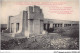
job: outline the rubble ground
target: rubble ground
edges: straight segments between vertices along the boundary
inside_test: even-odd
[[[16,50],[14,49],[19,50],[31,50],[29,49],[34,50],[34,49],[37,50],[43,50],[41,49],[45,50],[47,49],[50,50],[57,50],[61,49],[59,50],[64,49],[64,50],[77,49],[75,50],[79,49],[79,41],[78,40],[80,39],[76,38],[64,36],[59,35],[61,34],[55,33],[53,33],[51,34],[40,35],[33,37],[28,38],[30,39],[25,38],[21,39],[10,39],[7,41],[2,40],[1,43],[1,49],[4,50]],[[6,38],[6,37],[5,36],[5,38]],[[9,38],[9,37],[8,36],[8,38]]]
[[[6,36],[10,34],[5,35],[7,34],[2,33],[4,34],[1,35],[1,49],[4,50],[78,50],[79,48],[79,29],[77,29],[73,28],[75,29],[62,30],[64,29],[59,29],[53,33],[49,33],[42,35],[35,35],[35,34],[31,36],[33,37],[27,38],[23,38],[19,39],[15,38],[12,38],[8,36]]]

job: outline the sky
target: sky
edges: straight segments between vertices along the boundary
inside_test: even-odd
[[[1,9],[1,12],[0,12],[1,16],[0,16],[0,19],[1,21],[0,24],[6,24],[8,22],[8,18],[9,16],[15,16],[15,15],[18,15],[21,11],[26,10],[26,7],[36,5],[40,6],[40,7],[43,10],[43,13],[44,13],[44,18],[48,18],[48,19],[58,19],[58,20],[71,20],[71,21],[79,21],[79,3],[78,3],[78,0],[46,0],[46,1],[43,0],[3,0],[2,2],[0,2],[0,5],[2,3],[1,7],[0,8]],[[60,9],[63,9],[63,8],[66,9],[66,7],[70,13],[70,14],[69,13],[61,13],[67,10],[59,10],[59,7]],[[38,2],[41,2],[42,3],[42,5],[38,5]],[[28,4],[29,2],[32,2],[33,4]],[[47,2],[50,2],[49,4]],[[55,4],[57,2],[58,4]],[[60,14],[59,11],[61,11]],[[24,4],[21,3],[23,2]],[[43,2],[45,2],[44,4]],[[59,1],[60,3],[58,3]],[[57,9],[55,10],[55,8]],[[36,2],[36,3],[33,2]],[[56,6],[58,6],[56,7]],[[36,4],[37,3],[37,4]],[[62,3],[63,3],[63,4]],[[54,5],[53,5],[54,4]],[[62,4],[62,5],[61,4]],[[56,12],[55,12],[56,11]]]

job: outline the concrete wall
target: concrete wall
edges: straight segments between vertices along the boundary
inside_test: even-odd
[[[23,17],[22,19],[23,15],[23,12],[21,12],[21,13],[17,15],[10,18],[10,31],[12,34],[11,29],[11,25],[13,22],[13,26],[12,27],[14,28],[14,32],[12,33],[17,33],[16,30],[16,24],[19,23],[19,31],[18,32],[22,31],[22,21]]]
[[[39,8],[41,7],[35,6],[30,6],[27,8],[28,12],[28,27],[29,25],[28,29],[30,34],[41,34],[43,30],[43,21],[40,21],[44,19],[43,13],[41,9]]]
[[[39,8],[41,7],[35,6],[31,6],[27,7],[28,12],[29,16],[28,14],[28,19],[36,19],[43,20],[44,18],[43,19],[44,16],[42,11],[43,10]]]
[[[8,32],[13,34],[12,35],[16,37],[20,37],[25,36],[23,37],[27,36],[25,37],[29,38],[29,35],[32,34],[41,34],[43,30],[43,18],[44,20],[43,16],[44,18],[43,14],[42,9],[39,8],[41,7],[35,6],[31,6],[27,7],[26,11],[19,12],[21,13],[15,16],[11,16],[9,17],[8,28],[9,29],[5,30],[5,32],[10,31]],[[19,25],[20,26],[17,25],[18,23]],[[18,28],[17,27],[19,27],[19,31]]]
[[[20,24],[20,29],[16,34],[15,32],[15,37],[21,37],[19,38],[25,37],[29,38],[28,25],[28,12],[27,11],[23,11],[23,13],[22,11],[20,15],[18,15],[19,17],[14,18],[20,21],[15,21],[16,23],[19,22]]]
[[[49,19],[44,19],[44,23],[56,24],[59,25],[57,24],[62,24],[62,27],[66,27],[63,25],[67,24],[71,24],[72,27],[74,23],[75,24],[79,25],[79,21],[73,21],[61,20]]]
[[[47,26],[46,30],[51,28],[52,28],[51,31],[53,28],[53,31],[58,30],[60,28],[62,28],[66,30],[72,28],[70,29],[77,28],[78,30],[79,26],[79,21],[73,21],[61,20],[49,19],[44,19],[44,24],[46,24],[46,28]],[[50,27],[50,25],[51,25],[51,26]],[[48,31],[49,31],[50,30],[48,30]]]
[[[24,37],[25,36],[25,34],[28,31],[28,19],[27,18],[28,18],[28,14],[27,11],[22,11],[22,12],[20,12],[21,13],[15,16],[9,16],[8,29],[5,30],[4,33],[6,33],[7,31],[9,31],[9,33],[12,33],[13,38],[15,36],[15,37]],[[16,31],[17,30],[17,23],[19,23],[19,30],[18,31]],[[11,31],[11,30],[13,30]],[[12,25],[11,25],[12,24]],[[13,32],[12,32],[13,31]],[[26,31],[26,32],[25,31]],[[27,36],[27,35],[26,35]]]
[[[15,36],[15,37],[21,37],[22,38],[22,37],[26,37],[29,38],[30,37],[30,34],[36,34],[36,35],[42,34],[43,31],[44,29],[43,28],[44,28],[44,24],[46,24],[46,26],[45,26],[48,29],[48,28],[54,28],[54,29],[58,29],[59,27],[62,27],[62,28],[65,27],[65,24],[71,24],[71,26],[68,26],[67,29],[68,27],[73,27],[73,24],[75,27],[77,26],[75,24],[79,25],[79,22],[74,22],[74,21],[63,21],[64,20],[44,19],[44,15],[43,15],[42,9],[39,6],[30,6],[26,8],[26,11],[19,12],[21,13],[15,16],[9,16],[8,27],[4,32],[9,32],[9,33],[12,33],[13,38]],[[18,27],[19,27],[19,30],[18,30]],[[19,24],[19,26],[17,24]],[[58,28],[57,27],[58,27]]]

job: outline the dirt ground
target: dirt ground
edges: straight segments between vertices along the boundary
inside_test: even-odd
[[[62,34],[54,33],[48,33],[50,34],[40,35],[35,35],[35,37],[30,37],[28,40],[27,38],[19,39],[7,37],[3,35],[2,37],[1,35],[1,49],[4,50],[74,50],[75,48],[75,50],[79,49],[79,38],[78,37],[72,38],[74,37],[64,36],[60,35]]]

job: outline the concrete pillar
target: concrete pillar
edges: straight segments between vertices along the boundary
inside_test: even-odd
[[[64,23],[62,23],[62,27],[64,27]]]
[[[42,34],[43,30],[43,20],[40,20],[40,34]]]
[[[9,16],[8,21],[8,28],[10,31],[10,17],[12,16]]]
[[[33,28],[34,34],[40,34],[40,20],[34,20],[33,23]]]
[[[14,33],[15,28],[14,23],[10,23],[10,32],[13,33]]]
[[[34,32],[34,20],[30,20],[29,18],[28,22],[28,26],[30,34],[33,34]]]
[[[51,22],[50,24],[50,28],[53,28],[53,24]]]
[[[56,24],[57,26],[58,28],[58,24]]]
[[[11,29],[10,18],[14,16],[9,16],[8,21],[8,23],[7,28],[10,33],[11,31]]]
[[[16,33],[16,23],[14,23],[14,33]]]

